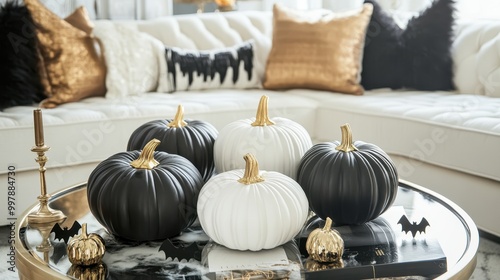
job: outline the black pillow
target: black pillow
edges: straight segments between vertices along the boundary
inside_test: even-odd
[[[39,58],[37,52],[35,25],[28,9],[17,1],[9,1],[0,7],[0,109],[20,105],[29,105],[40,102],[44,97],[43,87],[41,83],[38,68]]]
[[[371,20],[368,27],[364,50],[362,77],[361,83],[365,89],[387,88],[398,89],[403,88],[419,90],[454,90],[453,80],[453,66],[450,48],[452,43],[454,16],[454,0],[437,0],[428,8],[419,15],[409,20],[407,27],[403,30],[395,23],[394,19],[384,12],[376,1],[366,0],[365,3],[371,3],[374,8]]]

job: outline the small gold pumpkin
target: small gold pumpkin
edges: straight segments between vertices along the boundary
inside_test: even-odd
[[[340,259],[340,261],[330,263],[326,263],[318,262],[314,260],[309,257],[306,260],[305,266],[307,271],[313,271],[311,272],[318,271],[334,269],[342,268],[344,267],[344,263],[342,259]]]
[[[67,274],[72,277],[76,279],[83,280],[102,280],[106,279],[107,275],[107,268],[105,264],[101,262],[100,263],[89,266],[85,266],[77,265],[73,264],[70,268]]]
[[[344,249],[344,243],[338,231],[331,228],[332,224],[332,220],[328,217],[326,221],[325,225],[323,229],[319,228],[312,231],[309,235],[306,242],[306,249],[310,257],[314,260],[320,262],[339,262],[342,258],[343,253]]]
[[[105,252],[105,245],[104,241],[100,235],[94,233],[88,234],[87,231],[87,224],[83,223],[81,229],[82,231],[80,235],[75,237],[68,243],[67,250],[69,260],[72,264],[79,265],[87,266],[96,264],[101,262],[103,256]]]

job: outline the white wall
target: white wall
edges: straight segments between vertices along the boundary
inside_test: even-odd
[[[460,19],[500,19],[500,0],[457,0],[457,7],[458,15]]]
[[[172,13],[172,0],[38,0],[60,17],[65,17],[72,13],[78,6],[85,5],[91,19],[146,19],[169,15]],[[0,0],[0,4],[3,4],[10,0]]]
[[[85,5],[92,19],[98,18],[101,19],[107,18],[116,19],[147,19],[173,14],[173,2],[176,0],[39,0],[61,17],[64,17],[71,13],[75,8],[81,5]],[[241,0],[237,2],[239,10],[261,10],[270,11],[275,2],[279,2],[289,7],[301,9],[313,9],[324,8],[339,11],[351,9],[360,6],[363,0]],[[456,0],[457,14],[460,19],[500,19],[500,0]],[[423,9],[430,4],[433,0],[377,0],[385,9],[394,10],[417,12]],[[1,4],[11,0],[0,0]]]

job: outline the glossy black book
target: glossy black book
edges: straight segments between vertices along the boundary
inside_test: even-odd
[[[396,224],[404,213],[403,208],[394,207],[380,217],[363,225],[335,227],[340,233],[344,241],[343,268],[333,264],[324,264],[316,262],[309,258],[305,246],[309,232],[324,225],[324,221],[316,217],[312,217],[297,240],[302,257],[304,268],[304,275],[306,279],[357,279],[404,276],[419,276],[433,278],[447,271],[447,259],[438,241],[430,234],[417,234],[414,239],[410,233],[406,234],[401,231],[401,225]]]

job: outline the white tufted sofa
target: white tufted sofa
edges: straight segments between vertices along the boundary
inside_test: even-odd
[[[496,215],[500,209],[500,97],[500,79],[500,22],[464,23],[458,27],[453,49],[455,65],[457,92],[425,92],[380,90],[367,92],[362,97],[336,93],[299,89],[283,91],[269,91],[261,89],[241,90],[215,90],[168,93],[145,93],[122,99],[91,98],[44,111],[45,143],[50,146],[47,179],[49,193],[86,180],[90,172],[100,161],[117,152],[124,151],[129,137],[134,129],[148,120],[173,117],[178,104],[184,104],[186,118],[207,120],[220,129],[226,124],[237,119],[253,117],[260,96],[264,94],[270,96],[270,115],[290,118],[302,124],[308,131],[315,142],[340,139],[340,124],[351,123],[355,139],[373,143],[387,151],[397,164],[401,178],[420,184],[446,196],[458,204],[470,214],[481,229],[500,236],[500,220]],[[271,46],[272,27],[271,14],[266,12],[236,12],[168,17],[149,21],[124,23],[156,37],[166,45],[194,49],[210,49],[228,46],[250,39],[256,40],[257,59],[264,65]],[[6,187],[8,167],[14,165],[16,172],[16,215],[35,202],[39,191],[37,166],[30,148],[34,145],[32,112],[35,107],[13,107],[0,112],[0,138],[2,142],[0,158],[0,182]],[[7,211],[0,209],[0,225],[10,222]],[[1,191],[0,200],[6,201],[7,191]]]

